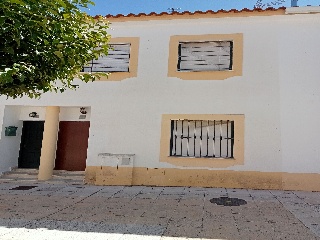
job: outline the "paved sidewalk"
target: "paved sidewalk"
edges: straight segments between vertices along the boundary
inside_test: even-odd
[[[301,239],[305,240],[320,239],[320,192],[312,192],[252,190],[242,189],[166,187],[152,187],[136,186],[132,187],[116,186],[97,186],[14,182],[14,183],[0,183],[0,239],[30,239],[34,240],[55,239],[93,239],[97,240],[104,239],[178,240],[187,239]],[[212,202],[231,204],[244,204],[239,206],[230,206],[218,205]],[[22,186],[35,186],[28,190]],[[17,191],[13,189],[20,186]]]

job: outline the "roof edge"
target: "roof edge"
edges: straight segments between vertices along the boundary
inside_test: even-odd
[[[199,11],[191,12],[187,11],[181,12],[174,12],[170,13],[166,12],[158,13],[152,12],[148,14],[144,13],[135,14],[131,13],[127,15],[120,14],[114,15],[109,15],[111,14],[105,16],[97,15],[93,18],[103,18],[113,22],[114,21],[138,21],[160,19],[174,19],[197,18],[201,18],[224,17],[231,17],[254,16],[278,15],[285,15],[286,7],[274,8],[270,7],[265,9],[257,8],[251,9],[245,8],[241,10],[233,9],[227,11],[222,9],[217,11],[208,10],[206,11]]]

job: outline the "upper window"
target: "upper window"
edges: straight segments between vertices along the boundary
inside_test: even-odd
[[[83,71],[86,72],[106,72],[111,73],[107,76],[102,76],[100,80],[109,81],[117,81],[122,80],[128,78],[136,77],[137,75],[138,62],[139,44],[139,37],[119,37],[110,39],[110,49],[107,56],[101,56],[96,60],[92,60],[88,65],[84,66]]]
[[[98,58],[99,59],[94,59],[84,67],[83,71],[86,72],[111,72],[109,73],[116,72],[129,72],[130,47],[130,43],[118,43],[116,44],[110,44],[110,49],[107,56],[103,55]]]
[[[206,42],[180,42],[178,52],[178,60],[177,71],[222,71],[232,70],[232,59],[233,41],[208,41]]]
[[[218,34],[196,35],[181,35],[171,36],[170,41],[168,69],[168,77],[176,77],[185,80],[221,80],[236,76],[242,76],[243,42],[243,35],[238,33],[236,34]]]

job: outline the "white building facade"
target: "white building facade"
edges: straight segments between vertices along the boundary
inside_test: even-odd
[[[132,185],[189,186],[320,191],[320,90],[319,75],[320,7],[303,7],[298,8],[231,11],[115,16],[107,17],[111,24],[111,42],[127,59],[118,60],[117,52],[106,61],[117,61],[109,78],[91,83],[79,83],[79,90],[62,93],[46,93],[39,100],[24,98],[12,100],[0,96],[0,172],[8,171],[12,167],[40,168],[39,179],[49,179],[53,168],[67,170],[86,170],[86,183],[101,185]],[[102,65],[92,65],[89,71],[100,69]],[[124,54],[121,45],[129,46]]]

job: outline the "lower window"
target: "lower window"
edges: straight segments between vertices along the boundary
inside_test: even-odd
[[[189,167],[222,168],[226,168],[231,166],[244,164],[244,134],[245,116],[241,114],[162,114],[160,149],[160,161],[168,163],[176,166]]]
[[[185,119],[181,120],[171,120],[170,154],[170,156],[183,157],[193,157],[224,158],[233,158],[234,138],[234,121],[226,120],[194,120]]]

